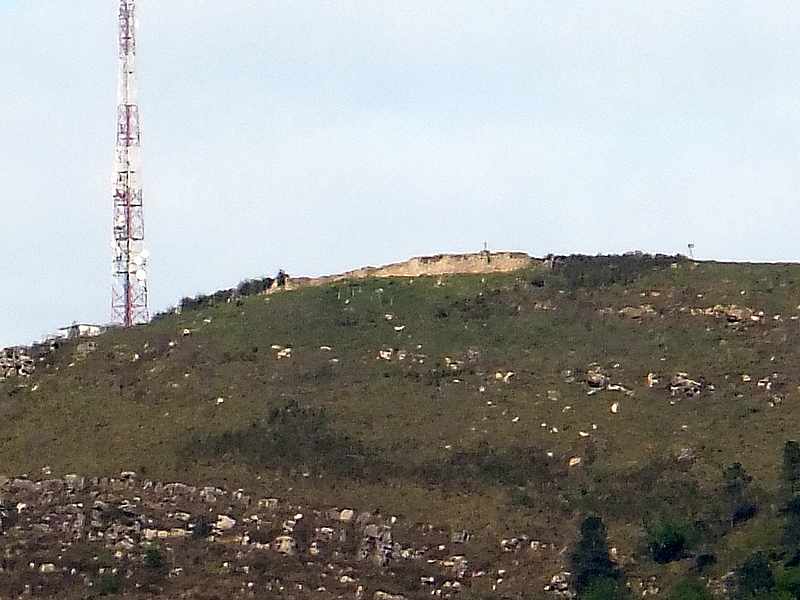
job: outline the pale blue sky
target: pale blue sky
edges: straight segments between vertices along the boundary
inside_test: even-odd
[[[800,108],[800,3],[787,1],[646,0],[536,1],[418,0],[414,2],[139,0],[139,78],[151,313],[166,309],[185,296],[233,286],[245,278],[272,275],[281,267],[296,275],[320,275],[432,253],[478,251],[486,241],[492,249],[546,253],[686,252],[689,241],[703,260],[798,261]],[[113,171],[117,68],[116,27],[118,3],[113,0],[0,0],[0,346],[30,342],[72,322],[108,322],[110,310],[111,260],[111,176]]]

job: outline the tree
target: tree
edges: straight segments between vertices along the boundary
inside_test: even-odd
[[[800,564],[800,496],[795,496],[785,504],[782,511],[785,520],[781,545],[785,562],[789,566],[796,566]]]
[[[786,494],[792,496],[800,492],[800,444],[796,441],[789,441],[785,443],[783,450],[782,480]]]
[[[757,513],[757,507],[751,500],[750,484],[752,479],[739,462],[735,462],[724,469],[723,474],[725,507],[726,515],[731,525],[735,525],[751,518]]]
[[[571,570],[573,577],[573,585],[576,591],[580,594],[596,584],[602,586],[599,582],[605,579],[614,579],[618,577],[618,572],[609,556],[606,527],[598,516],[590,516],[583,520],[580,527],[580,537],[570,555]]]

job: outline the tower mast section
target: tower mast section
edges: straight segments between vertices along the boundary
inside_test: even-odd
[[[119,19],[119,78],[113,206],[113,259],[112,322],[126,326],[147,322],[149,318],[147,304],[147,276],[146,263],[148,256],[144,243],[144,225],[141,180],[141,140],[135,71],[136,39],[135,0],[120,0]]]

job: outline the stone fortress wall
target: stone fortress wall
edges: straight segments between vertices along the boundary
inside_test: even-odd
[[[536,265],[544,266],[549,263],[548,259],[536,259],[523,252],[495,252],[483,251],[478,253],[464,254],[440,254],[432,256],[416,257],[404,262],[391,264],[379,267],[365,267],[340,274],[311,278],[291,278],[287,284],[287,289],[320,285],[339,281],[372,278],[435,276],[462,274],[479,274],[502,273],[513,271]]]

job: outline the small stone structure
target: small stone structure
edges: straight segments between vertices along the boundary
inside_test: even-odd
[[[103,326],[95,324],[74,324],[67,327],[60,328],[54,337],[57,339],[72,339],[82,337],[96,337],[102,334],[107,329]]]

